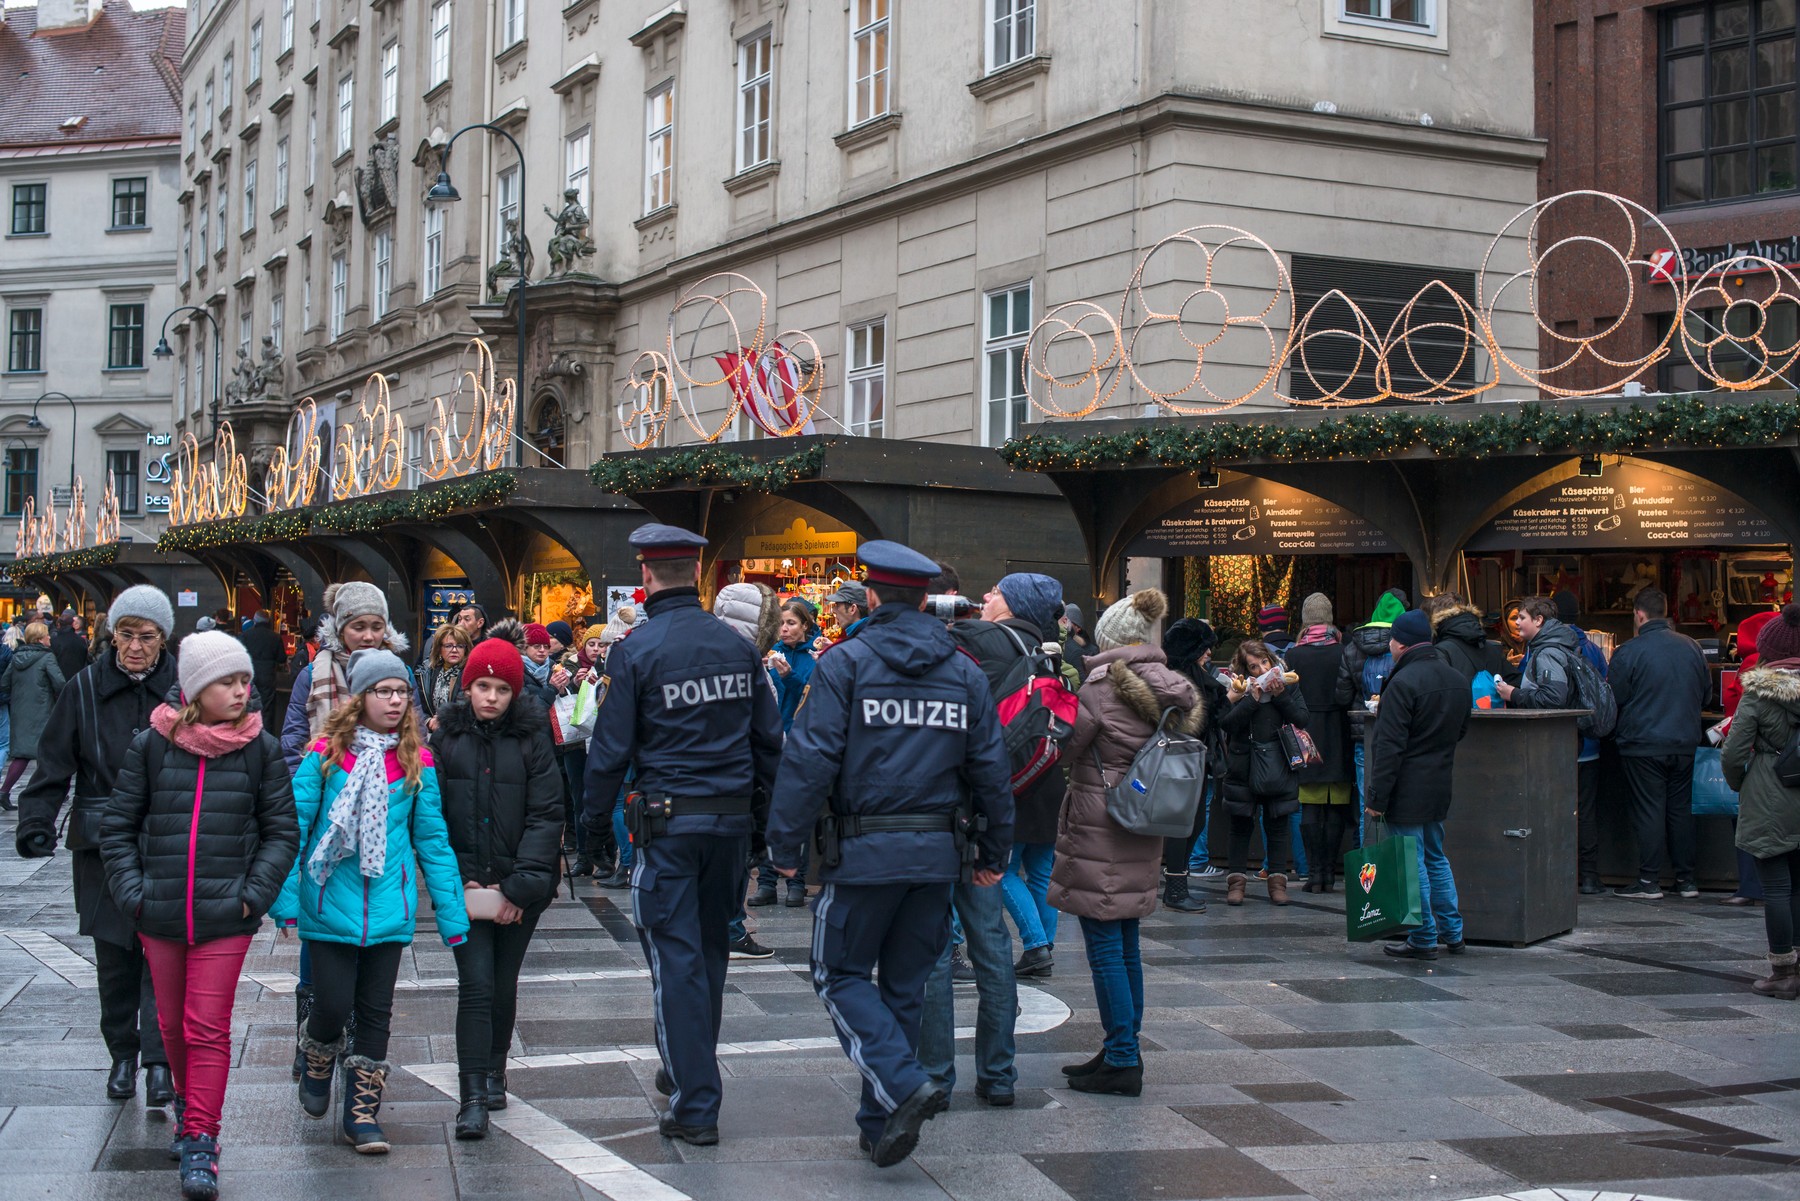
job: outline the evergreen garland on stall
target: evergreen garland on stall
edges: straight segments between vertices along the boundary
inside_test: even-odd
[[[819,445],[773,459],[760,460],[716,446],[669,452],[652,457],[622,456],[604,458],[589,467],[590,482],[608,492],[626,495],[693,486],[725,486],[776,494],[798,481],[816,476],[824,464],[826,447]]]
[[[84,548],[44,555],[17,558],[7,565],[7,571],[11,580],[18,581],[30,576],[56,576],[69,571],[106,566],[116,562],[121,545],[115,541]]]
[[[510,472],[499,471],[375,500],[356,500],[319,507],[284,511],[171,527],[160,536],[156,545],[158,552],[191,551],[231,545],[294,541],[312,532],[338,534],[376,532],[393,524],[434,522],[456,512],[499,504],[508,499],[517,486],[517,476]]]
[[[1015,469],[1045,472],[1157,465],[1188,468],[1250,460],[1321,461],[1342,458],[1376,458],[1422,449],[1444,459],[1473,459],[1531,451],[1543,453],[1616,453],[1682,447],[1735,447],[1765,445],[1800,432],[1800,400],[1789,399],[1720,404],[1715,396],[1690,395],[1665,399],[1650,407],[1560,410],[1533,402],[1512,413],[1487,413],[1466,419],[1418,409],[1331,417],[1312,425],[1218,421],[1196,425],[1161,424],[1121,433],[1098,433],[1072,438],[1059,433],[1032,433],[1013,439],[1001,451]]]

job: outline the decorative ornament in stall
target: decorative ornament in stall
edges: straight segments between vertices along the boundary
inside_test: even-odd
[[[212,461],[202,464],[197,440],[191,432],[182,434],[171,479],[170,514],[171,525],[184,525],[221,518],[240,517],[245,513],[248,499],[247,469],[244,456],[235,450],[235,435],[230,422],[220,424],[214,437]]]
[[[401,482],[404,465],[405,422],[402,416],[390,410],[388,377],[377,371],[369,376],[361,392],[355,417],[341,423],[337,432],[331,476],[331,497],[338,501],[396,489]]]
[[[317,403],[310,397],[300,402],[291,416],[283,443],[274,450],[265,479],[265,491],[270,512],[307,507],[313,503],[322,469],[322,450],[318,432],[319,420]]]
[[[438,480],[499,469],[506,461],[508,447],[513,438],[518,404],[518,380],[505,379],[496,384],[496,364],[491,350],[483,339],[473,338],[465,349],[457,384],[449,398],[433,398],[433,417],[425,436],[425,461],[422,470],[429,479]],[[466,395],[470,403],[467,430],[462,429],[462,402]],[[471,351],[475,357],[473,367],[468,364]]]
[[[95,515],[94,542],[96,546],[115,541],[120,537],[120,506],[113,473],[109,470],[107,474],[107,482]]]
[[[58,549],[65,551],[80,549],[84,543],[87,531],[84,497],[84,481],[77,475],[72,486],[68,511],[63,523]]]

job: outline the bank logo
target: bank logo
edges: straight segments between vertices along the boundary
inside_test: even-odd
[[[1377,866],[1371,862],[1364,863],[1359,872],[1359,883],[1365,893],[1371,891],[1377,875]]]

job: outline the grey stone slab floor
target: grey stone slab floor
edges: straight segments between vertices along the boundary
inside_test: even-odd
[[[1718,1201],[1800,1197],[1800,1006],[1761,999],[1747,989],[1762,967],[1761,911],[1722,909],[1711,896],[1690,902],[1584,898],[1580,931],[1526,950],[1478,947],[1434,964],[1399,963],[1343,940],[1342,898],[1300,895],[1283,911],[1261,899],[1195,916],[1159,913],[1144,922],[1146,1092],[1137,1100],[1072,1094],[1057,1069],[1096,1050],[1101,1031],[1075,922],[1062,924],[1055,975],[1022,994],[1018,1106],[994,1111],[974,1101],[967,1039],[953,1109],[928,1127],[912,1161],[881,1172],[859,1157],[851,1115],[858,1085],[804,976],[811,914],[779,907],[752,910],[752,923],[777,958],[733,967],[724,1016],[722,1144],[703,1150],[657,1136],[649,985],[618,894],[584,884],[549,910],[525,969],[511,1078],[514,1101],[485,1143],[454,1142],[454,961],[427,927],[403,964],[391,1058],[398,1064],[383,1115],[395,1147],[387,1158],[360,1158],[298,1112],[289,1080],[297,945],[266,931],[255,941],[238,994],[223,1153],[223,1195],[260,1201],[612,1198],[616,1201],[880,1198],[890,1201],[1196,1201],[1207,1198],[1625,1201],[1633,1197]],[[107,1101],[89,944],[76,935],[66,859],[23,862],[0,855],[0,1200],[175,1197],[163,1114]],[[959,1023],[973,1024],[974,990],[959,989]],[[10,847],[10,819],[0,819],[0,846]]]

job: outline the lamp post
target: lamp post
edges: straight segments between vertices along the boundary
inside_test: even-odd
[[[212,374],[212,394],[210,408],[210,420],[213,433],[216,437],[220,421],[222,354],[222,332],[216,319],[206,308],[196,305],[186,305],[177,308],[166,316],[162,324],[159,340],[152,353],[158,360],[167,360],[175,354],[167,341],[166,334],[170,320],[185,312],[190,312],[206,320],[212,328],[214,370]]]
[[[515,404],[517,408],[515,420],[522,418],[525,402],[524,396],[527,324],[526,307],[526,290],[527,286],[524,230],[525,224],[525,158],[518,142],[505,129],[490,123],[476,123],[464,127],[451,136],[440,153],[440,170],[436,181],[426,194],[425,203],[438,208],[461,200],[448,172],[448,157],[453,146],[463,134],[478,129],[503,137],[513,148],[519,161],[519,220],[518,233],[513,240],[513,250],[517,272],[514,294],[517,300],[517,342]],[[515,438],[512,455],[515,467],[523,464],[519,441]]]
[[[73,491],[75,480],[76,443],[78,435],[78,409],[75,399],[67,394],[59,391],[49,391],[34,400],[31,414],[27,422],[27,429],[40,430],[47,428],[38,416],[38,407],[44,399],[59,398],[70,403],[72,416],[70,438],[70,503],[73,504]]]

